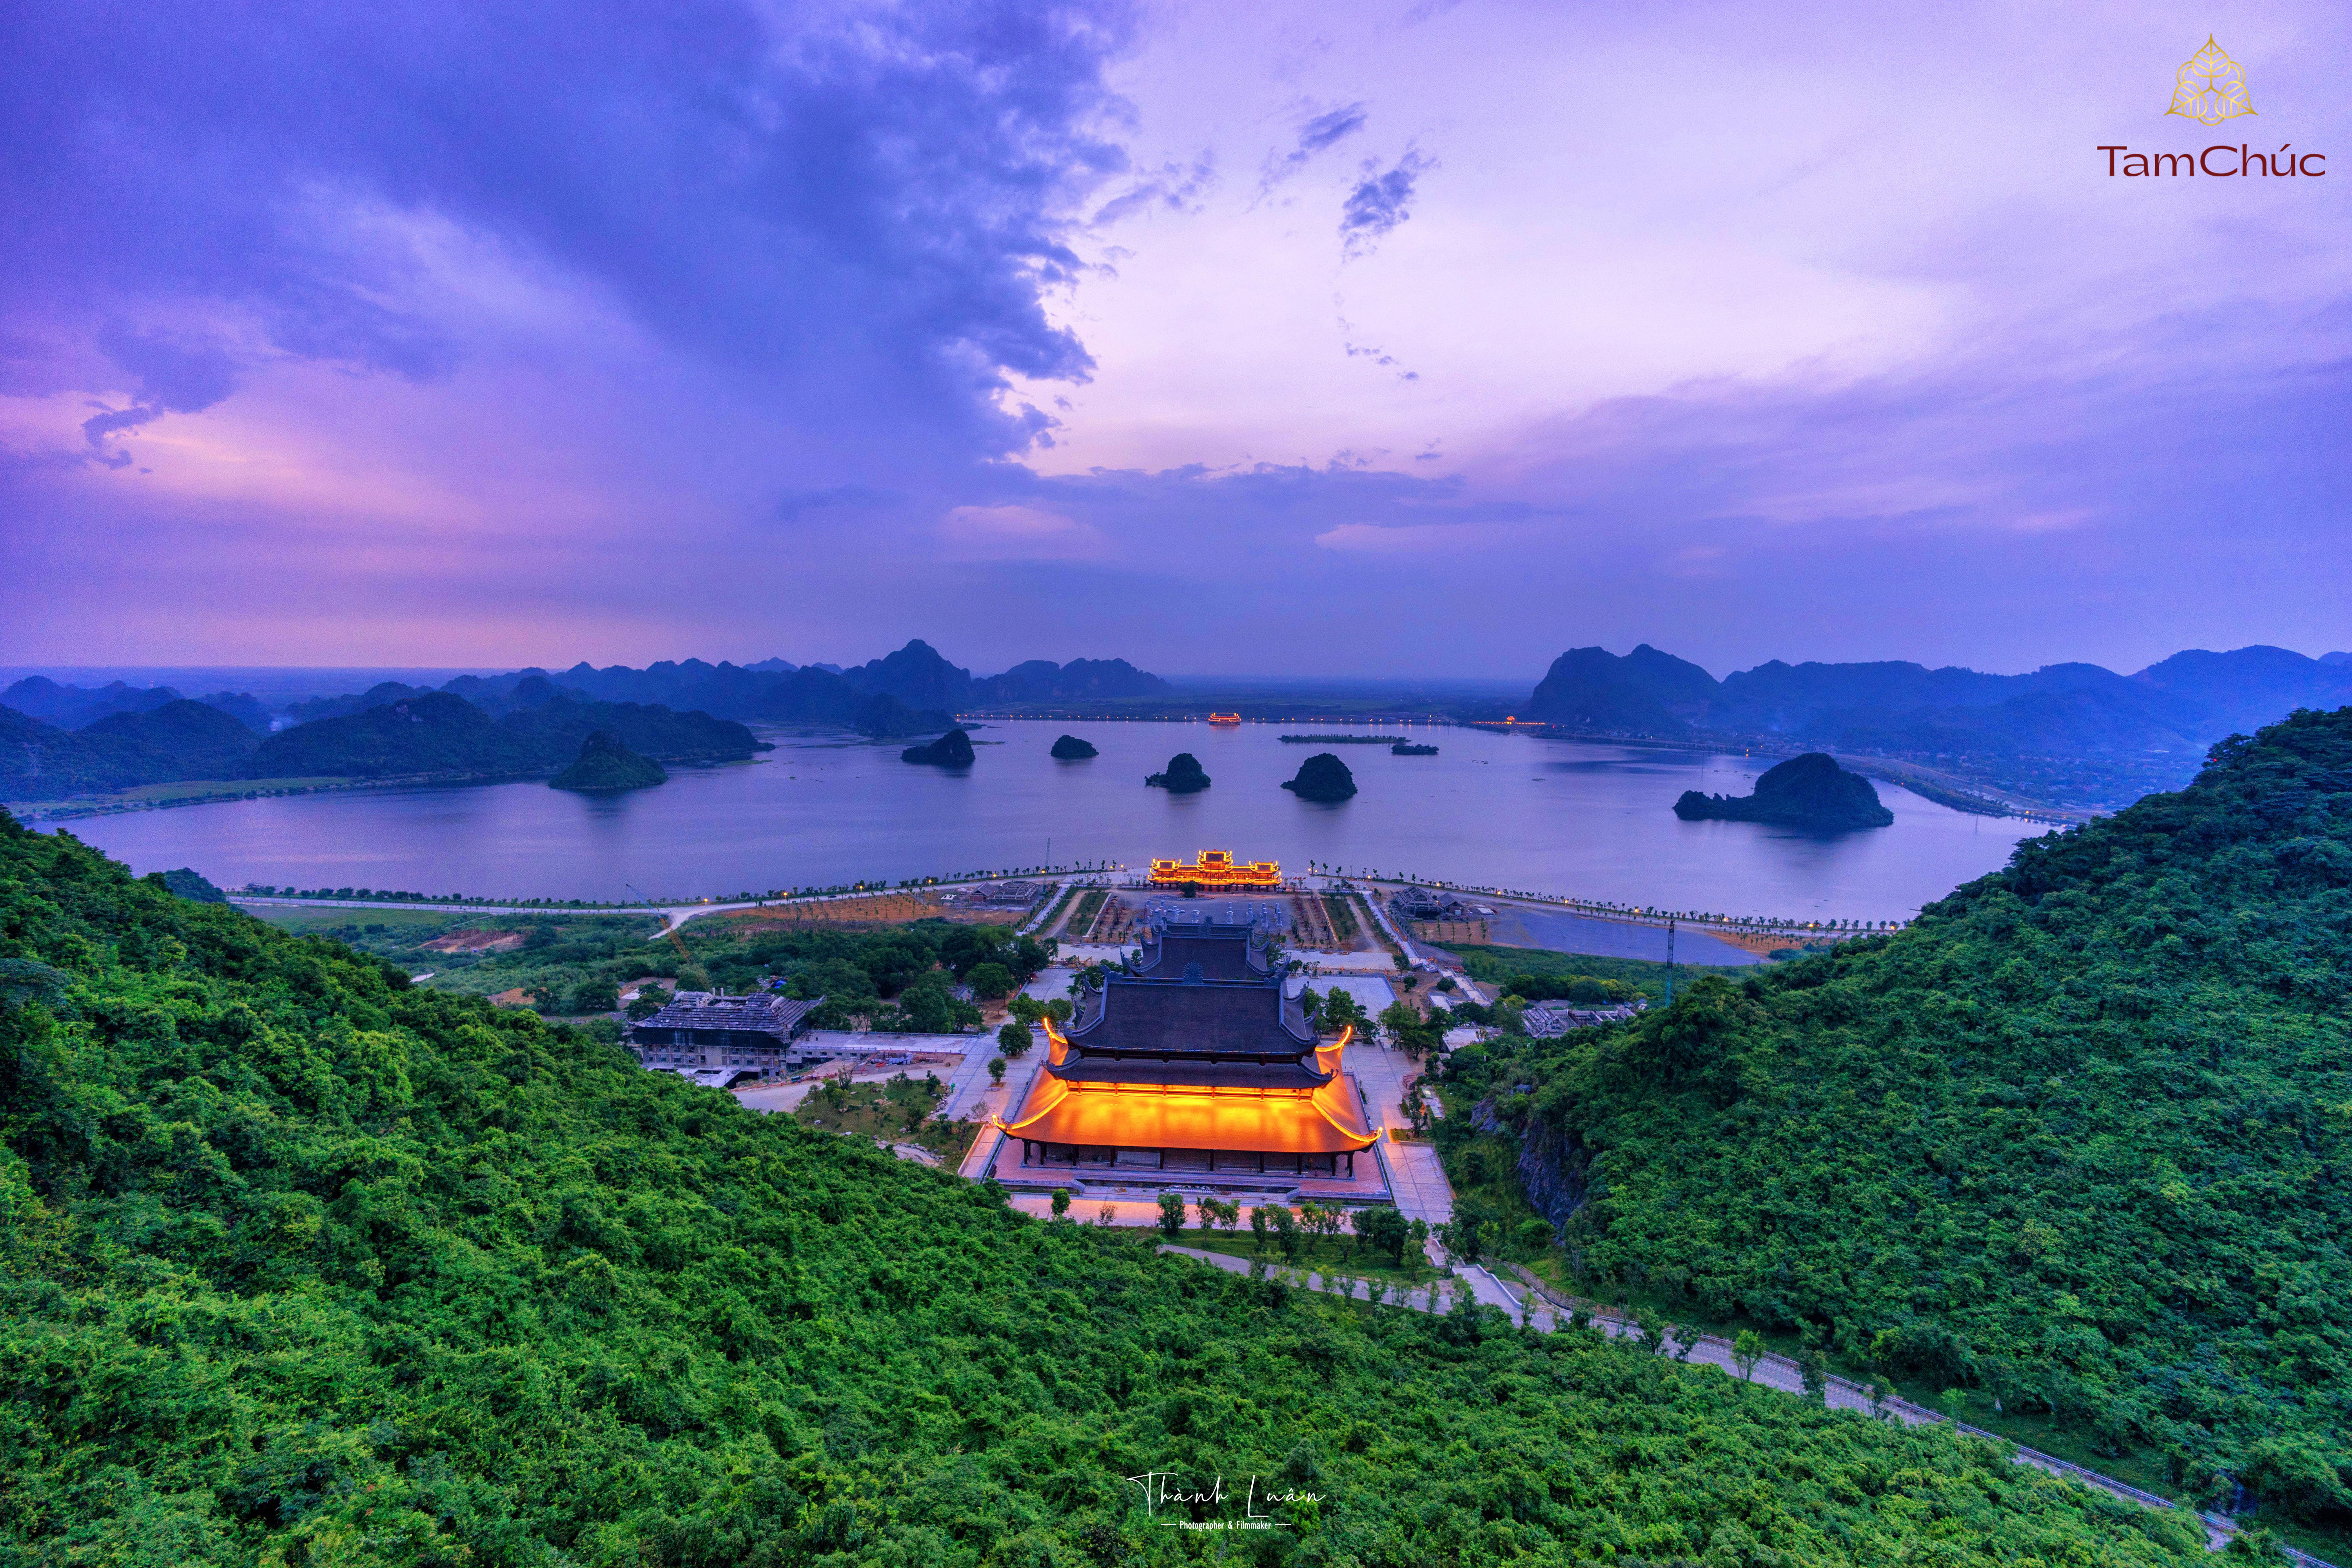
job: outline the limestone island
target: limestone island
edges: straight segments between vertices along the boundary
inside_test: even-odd
[[[661,784],[667,781],[667,773],[658,763],[630,750],[617,732],[601,729],[585,736],[576,761],[550,779],[551,787],[578,792],[595,793],[621,792]]]
[[[1147,775],[1147,786],[1165,788],[1173,794],[1195,793],[1211,787],[1212,781],[1192,753],[1179,753],[1171,758],[1165,772]]]
[[[1781,763],[1761,774],[1750,797],[1732,797],[1685,791],[1674,805],[1675,815],[1686,821],[1713,819],[1762,822],[1837,831],[1886,826],[1895,820],[1868,779],[1841,768],[1830,754],[1809,752]]]
[[[1075,735],[1064,734],[1052,746],[1050,755],[1056,760],[1082,760],[1095,757],[1098,754],[1097,747]]]
[[[1335,753],[1324,752],[1307,758],[1301,765],[1296,777],[1280,786],[1296,794],[1301,798],[1323,802],[1340,802],[1354,796],[1359,792],[1349,769]]]
[[[971,766],[975,759],[974,750],[965,731],[960,727],[950,729],[935,742],[905,749],[900,758],[905,763],[960,768]]]
[[[1399,756],[1425,756],[1437,754],[1439,748],[1433,744],[1418,744],[1401,741],[1391,747],[1391,754]]]

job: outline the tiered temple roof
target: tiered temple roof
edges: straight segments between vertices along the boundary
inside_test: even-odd
[[[1283,976],[1247,925],[1174,924],[1153,930],[1135,974],[1115,973],[1085,993],[1067,1033],[1051,1028],[1048,1059],[1008,1132],[1034,1147],[1112,1150],[1253,1152],[1299,1156],[1330,1156],[1367,1150],[1378,1137],[1340,1064],[1348,1038],[1320,1042],[1296,998],[1285,996]]]

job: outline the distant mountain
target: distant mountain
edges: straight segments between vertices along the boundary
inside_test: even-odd
[[[975,679],[966,670],[953,665],[919,638],[887,657],[844,672],[844,679],[860,690],[889,693],[912,707],[954,711],[973,706],[1159,695],[1174,689],[1166,680],[1138,669],[1124,659],[1076,659],[1064,667],[1046,660],[1028,660],[997,676]]]
[[[2179,701],[2202,717],[2207,727],[2222,732],[2251,731],[2275,722],[2298,708],[2336,706],[2352,700],[2352,667],[2328,664],[2284,648],[2258,645],[2225,653],[2194,650],[2178,653],[2131,678]]]
[[[573,762],[589,736],[603,730],[617,735],[627,750],[662,763],[705,763],[748,758],[765,747],[741,724],[699,713],[677,713],[659,705],[581,701],[563,697],[497,718],[453,693],[435,692],[284,731],[265,740],[247,765],[247,777],[327,776],[369,778],[418,775],[481,776],[551,773]]]
[[[1528,700],[1527,712],[1537,719],[1574,728],[1667,735],[1685,732],[1704,715],[1718,693],[1717,682],[1704,669],[1643,644],[1621,659],[1598,647],[1572,649],[1557,658]]]
[[[953,711],[968,705],[973,684],[969,671],[952,665],[922,640],[916,638],[896,652],[864,665],[845,670],[841,679],[861,692],[888,694],[912,708]]]
[[[182,692],[167,685],[138,689],[119,679],[102,688],[79,688],[37,676],[22,679],[0,693],[0,702],[29,716],[68,730],[79,730],[114,713],[152,711],[172,702],[186,700]],[[228,712],[254,730],[266,732],[270,719],[267,708],[248,693],[231,693],[223,691],[194,700]]]
[[[642,669],[581,663],[557,673],[533,667],[498,675],[457,677],[439,688],[497,717],[541,705],[555,699],[655,705],[725,719],[844,727],[881,738],[941,732],[952,725],[956,711],[975,705],[1151,696],[1172,689],[1167,682],[1120,659],[1025,662],[999,676],[976,678],[918,638],[890,655],[848,669],[825,664],[798,666],[775,657],[745,666],[693,659],[657,662]],[[362,693],[310,700],[288,710],[296,723],[352,715],[427,694],[425,689],[387,681]]]
[[[2352,651],[2336,651],[2320,656],[2319,663],[2329,665],[2352,665]]]
[[[363,693],[310,699],[291,704],[286,710],[287,717],[298,725],[343,717],[430,694],[431,689],[386,680]],[[447,684],[452,688],[478,678],[461,677]]]
[[[239,777],[259,738],[234,718],[209,705],[176,698],[152,710],[117,711],[79,731],[68,731],[7,707],[0,707],[0,795],[17,800],[51,799],[188,779]]]
[[[152,760],[149,769],[157,782],[187,778],[229,779],[241,776],[242,768],[259,745],[261,738],[234,716],[208,704],[182,699],[145,712],[118,712],[87,726],[79,732],[83,740],[118,745],[129,753]]]
[[[1175,689],[1167,680],[1137,668],[1121,658],[1105,660],[1077,659],[1058,667],[1049,661],[1030,659],[999,675],[974,682],[973,697],[976,701],[1004,704],[1088,699],[1107,700],[1163,695]]]
[[[667,775],[658,763],[630,750],[616,731],[599,730],[585,737],[576,761],[549,780],[551,787],[585,793],[615,793],[649,787],[666,783]]]
[[[96,689],[62,685],[44,676],[23,678],[0,693],[0,702],[26,715],[65,729],[78,730],[98,719],[116,712],[147,711],[182,699],[183,694],[168,686],[137,689],[120,680]]]
[[[2105,773],[2065,774],[2067,788],[2110,799],[2185,783],[2211,745],[2231,733],[2252,731],[2302,707],[2330,708],[2352,701],[2352,657],[2315,659],[2278,647],[2184,651],[2128,677],[2088,663],[2053,665],[2017,676],[1895,661],[1841,664],[1770,662],[1717,679],[1696,666],[1643,645],[1621,658],[1598,647],[1573,648],[1554,661],[1522,713],[1570,730],[1670,738],[1706,734],[1737,737],[1787,736],[1836,751],[1908,756],[1979,771],[1999,766],[2044,790],[2056,787],[2051,767],[2025,764],[2030,759],[2094,760]]]
[[[268,707],[250,693],[231,693],[224,691],[195,699],[201,702],[227,713],[258,734],[267,734],[271,730],[272,715]]]

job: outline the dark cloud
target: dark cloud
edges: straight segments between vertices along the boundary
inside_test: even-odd
[[[108,438],[117,432],[143,426],[160,416],[163,410],[155,405],[136,405],[121,410],[102,409],[99,414],[82,422],[80,427],[89,446],[102,451],[107,449]]]
[[[1004,371],[1036,378],[1084,376],[1091,363],[1076,335],[1048,321],[1039,292],[1076,269],[1066,238],[1094,188],[1124,172],[1101,68],[1133,27],[1121,2],[937,1],[862,10],[704,0],[549,7],[524,0],[431,0],[405,7],[252,6],[143,14],[135,26],[108,6],[7,6],[0,26],[12,85],[0,98],[0,213],[13,249],[0,289],[13,342],[98,343],[137,384],[142,406],[174,412],[213,405],[235,387],[235,363],[196,323],[233,316],[270,353],[428,379],[457,363],[466,340],[432,289],[453,234],[617,301],[646,329],[688,353],[748,371],[814,419],[851,406],[979,451],[1017,447],[1030,426],[991,401]]]
[[[1412,149],[1384,173],[1378,172],[1378,163],[1366,163],[1363,177],[1344,199],[1339,229],[1346,256],[1368,255],[1379,240],[1410,217],[1408,204],[1414,195],[1416,180],[1434,164]]]
[[[1369,118],[1367,106],[1360,102],[1339,107],[1311,117],[1300,129],[1294,147],[1268,153],[1262,168],[1259,193],[1261,196],[1305,167],[1317,155],[1362,129]]]
[[[100,331],[98,343],[120,367],[134,375],[140,400],[160,410],[196,413],[226,398],[236,387],[236,365],[228,351],[218,344],[137,331],[114,321]]]

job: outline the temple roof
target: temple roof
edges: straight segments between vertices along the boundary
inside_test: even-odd
[[[1087,994],[1050,1071],[1059,1078],[1094,1081],[1268,1089],[1313,1089],[1332,1076],[1318,1061],[1318,1040],[1295,999],[1286,999],[1277,979],[1212,980],[1190,973],[1184,979],[1108,977],[1100,990]]]
[[[1101,1147],[1220,1150],[1324,1153],[1365,1150],[1380,1134],[1368,1121],[1349,1080],[1336,1077],[1310,1094],[1267,1096],[1071,1086],[1049,1074],[1040,1074],[1019,1119],[1005,1125],[1009,1135],[1031,1141]]]
[[[1177,979],[1184,975],[1191,965],[1199,964],[1202,977],[1214,980],[1265,980],[1271,973],[1265,950],[1253,940],[1253,928],[1245,925],[1171,923],[1145,932],[1137,973],[1151,978]]]

